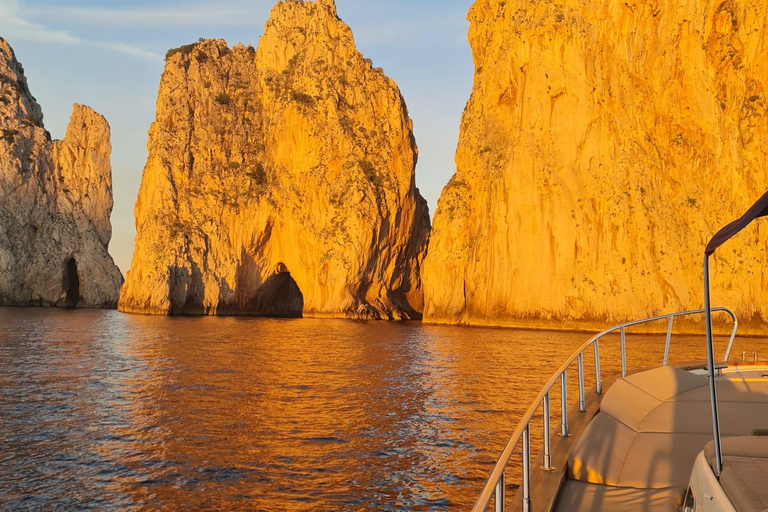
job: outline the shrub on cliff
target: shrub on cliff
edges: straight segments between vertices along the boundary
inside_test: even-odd
[[[177,53],[182,53],[180,54],[186,55],[190,54],[193,49],[196,48],[199,43],[193,43],[191,44],[183,45],[176,48],[170,49],[166,52],[165,59],[167,60]]]
[[[221,93],[215,96],[215,102],[221,105],[229,105],[231,102],[231,98],[228,94],[224,93]]]
[[[315,99],[311,96],[307,94],[295,91],[292,91],[292,98],[299,103],[304,105],[311,106],[315,103]]]

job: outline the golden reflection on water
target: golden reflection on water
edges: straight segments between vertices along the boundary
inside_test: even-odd
[[[220,318],[162,318],[121,315],[115,312],[0,309],[0,461],[0,510],[66,509],[95,510],[459,510],[471,506],[521,414],[560,362],[590,336],[582,334],[427,326],[416,323],[373,323],[331,320],[283,320]],[[628,353],[630,368],[659,364],[663,350],[663,336],[629,336]],[[682,361],[704,356],[702,337],[681,337],[676,339],[671,358]],[[604,341],[604,376],[618,371],[618,337]],[[766,340],[743,340],[738,344],[766,352]],[[575,374],[570,381],[570,397],[577,396]],[[590,356],[584,361],[593,384]]]

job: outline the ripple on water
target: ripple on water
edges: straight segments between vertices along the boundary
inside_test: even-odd
[[[345,511],[460,510],[471,506],[519,417],[558,362],[585,340],[585,335],[367,322],[217,318],[175,319],[122,315],[112,311],[73,311],[0,308],[0,483],[0,510],[100,510]],[[639,367],[660,361],[663,337],[629,337],[630,361]],[[674,345],[673,358],[680,360],[703,357],[700,338],[682,338]],[[750,340],[748,348],[768,352],[766,340]],[[604,373],[615,372],[619,367],[605,358]]]

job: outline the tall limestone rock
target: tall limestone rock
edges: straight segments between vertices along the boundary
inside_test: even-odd
[[[766,88],[768,84],[768,8],[763,4],[741,0],[477,0],[469,12],[469,37],[476,69],[473,92],[463,116],[456,158],[457,170],[440,198],[424,272],[425,319],[432,322],[510,325],[547,325],[599,324],[702,306],[702,255],[706,241],[718,228],[741,214],[768,188],[768,125]],[[713,263],[713,302],[734,307],[741,318],[759,330],[768,316],[768,228],[751,228],[719,251]]]
[[[111,151],[109,126],[106,120],[88,107],[75,104],[65,139],[53,142],[44,127],[42,111],[29,89],[21,66],[8,43],[0,37],[0,200],[0,305],[23,305],[115,307],[123,277],[108,252],[111,231],[110,216],[113,205],[110,158]]]
[[[121,311],[158,314],[238,314],[383,318],[417,318],[423,305],[419,276],[429,230],[428,209],[415,186],[414,171],[417,151],[407,110],[396,84],[357,51],[351,30],[338,18],[333,0],[279,2],[273,9],[257,50],[241,45],[229,48],[223,40],[208,40],[169,51],[160,85],[156,119],[149,132],[149,153],[135,210],[137,231],[135,252],[119,304]]]

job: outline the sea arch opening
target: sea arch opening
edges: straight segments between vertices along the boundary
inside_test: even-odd
[[[69,307],[77,307],[80,300],[80,281],[79,279],[77,263],[74,257],[72,257],[65,263],[64,280],[64,288],[66,295],[66,305]]]

